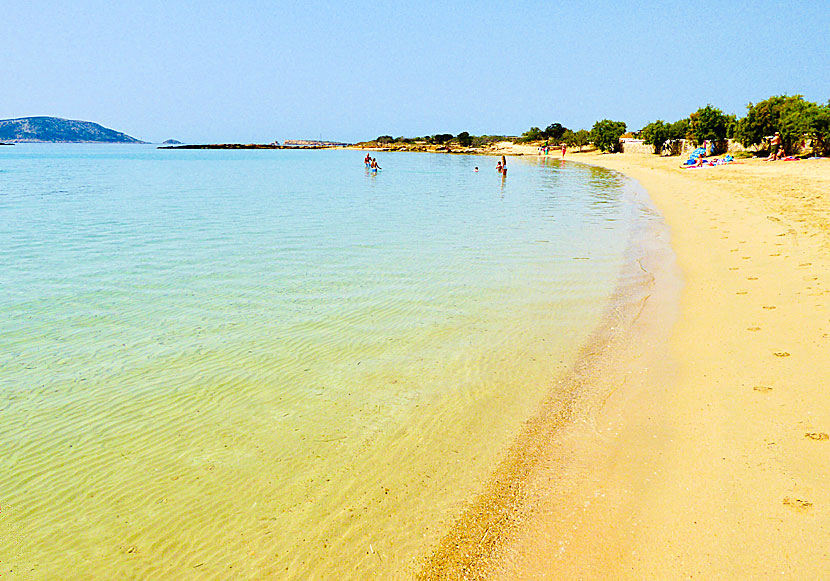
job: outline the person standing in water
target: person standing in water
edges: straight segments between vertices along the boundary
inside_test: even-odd
[[[501,172],[503,176],[506,176],[507,172],[507,165],[506,158],[503,154],[501,160],[501,168],[502,166]]]
[[[567,147],[565,143],[563,143],[561,147],[562,157],[564,159],[566,152],[566,147]]]
[[[371,164],[371,158],[369,153],[368,152],[364,160],[364,162],[366,167],[369,168]]]

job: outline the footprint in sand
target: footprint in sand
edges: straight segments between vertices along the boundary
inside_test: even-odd
[[[762,308],[767,310],[771,310],[776,309],[776,306],[772,305],[768,306],[763,306]]]
[[[783,500],[783,504],[797,511],[802,512],[809,510],[812,506],[811,502],[789,497],[785,497]]]
[[[736,294],[739,295],[744,295],[748,294],[748,291],[737,291]]]
[[[791,355],[790,353],[785,351],[780,351],[782,352],[774,352],[773,354],[777,357],[788,357]]]
[[[830,435],[826,433],[820,432],[813,432],[807,433],[805,435],[806,438],[818,441],[825,441],[830,439]]]
[[[748,327],[747,330],[750,331],[760,331],[761,329],[761,328],[756,326],[754,327]]]
[[[767,393],[771,391],[772,391],[773,387],[759,385],[753,387],[753,390],[763,393]]]
[[[751,257],[749,256],[742,256],[741,258],[745,260],[751,259]]]
[[[802,267],[810,266],[813,264],[809,262],[805,262],[807,263],[802,263],[797,266]]]
[[[739,267],[730,267],[729,269],[730,271],[734,271],[739,270]]]
[[[773,253],[775,254],[771,254],[768,256],[774,257],[781,256],[781,253]]]
[[[747,280],[758,280],[758,277],[747,277]]]

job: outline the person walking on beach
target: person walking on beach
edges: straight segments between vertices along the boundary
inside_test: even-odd
[[[564,159],[566,152],[566,145],[564,142],[561,147],[562,158]]]

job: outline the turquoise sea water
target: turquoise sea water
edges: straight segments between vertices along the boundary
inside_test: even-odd
[[[555,384],[600,320],[630,258],[625,252],[647,211],[621,176],[602,169],[542,158],[510,159],[507,179],[494,172],[495,157],[376,153],[382,172],[366,172],[361,151],[162,151],[150,146],[22,145],[0,149],[0,525],[0,572],[34,578],[142,577],[249,578],[407,577],[480,487],[526,419]]]

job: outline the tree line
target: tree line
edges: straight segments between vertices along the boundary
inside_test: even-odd
[[[393,137],[390,135],[384,135],[377,137],[374,141],[381,145],[400,144],[407,144],[424,143],[430,145],[444,145],[453,143],[461,147],[479,147],[500,141],[504,141],[511,140],[511,137],[500,135],[487,135],[475,136],[465,131],[455,135],[447,133],[442,133],[417,137]]]
[[[747,114],[739,119],[734,115],[728,115],[711,105],[699,109],[687,118],[671,123],[666,123],[660,120],[648,124],[639,132],[644,142],[653,146],[655,153],[659,153],[666,140],[689,139],[697,146],[706,140],[720,144],[731,138],[746,147],[759,146],[761,150],[767,149],[769,140],[776,132],[780,134],[786,154],[796,153],[810,141],[814,155],[830,156],[830,101],[823,105],[807,101],[800,95],[788,96],[784,95],[771,97],[756,104],[750,103],[747,107]]]
[[[818,104],[805,100],[802,95],[774,96],[755,104],[749,103],[745,117],[728,114],[709,104],[686,117],[673,122],[658,120],[648,124],[634,134],[653,147],[654,153],[660,154],[665,143],[685,139],[699,146],[707,140],[723,148],[727,139],[733,139],[745,147],[760,146],[759,150],[766,151],[769,140],[777,131],[781,136],[786,154],[797,153],[809,140],[814,155],[830,156],[830,100],[825,104]],[[519,142],[544,142],[565,143],[569,146],[582,146],[590,142],[601,151],[619,151],[619,138],[627,131],[625,122],[604,119],[596,122],[590,131],[584,129],[574,132],[557,123],[552,124],[543,130],[538,127],[532,127],[519,138]]]
[[[659,120],[649,123],[633,134],[653,147],[654,153],[660,154],[664,144],[683,139],[688,140],[698,146],[709,140],[722,150],[727,139],[733,139],[748,148],[755,146],[762,152],[768,149],[769,140],[776,132],[780,134],[785,152],[789,154],[796,153],[809,141],[815,156],[830,156],[830,99],[825,105],[804,100],[802,95],[772,97],[754,104],[749,102],[745,117],[728,114],[709,104],[692,113],[688,117],[672,122]],[[589,144],[604,152],[620,151],[620,138],[627,130],[626,122],[603,119],[594,123],[592,130],[582,129],[573,131],[559,123],[552,123],[544,129],[534,126],[514,140],[519,143],[538,142],[555,145],[564,143],[570,147],[583,147]],[[424,142],[428,144],[443,145],[454,143],[462,147],[481,147],[498,141],[514,139],[509,137],[488,135],[476,136],[462,132],[457,135],[445,133],[413,138],[381,136],[374,140],[380,144]]]

